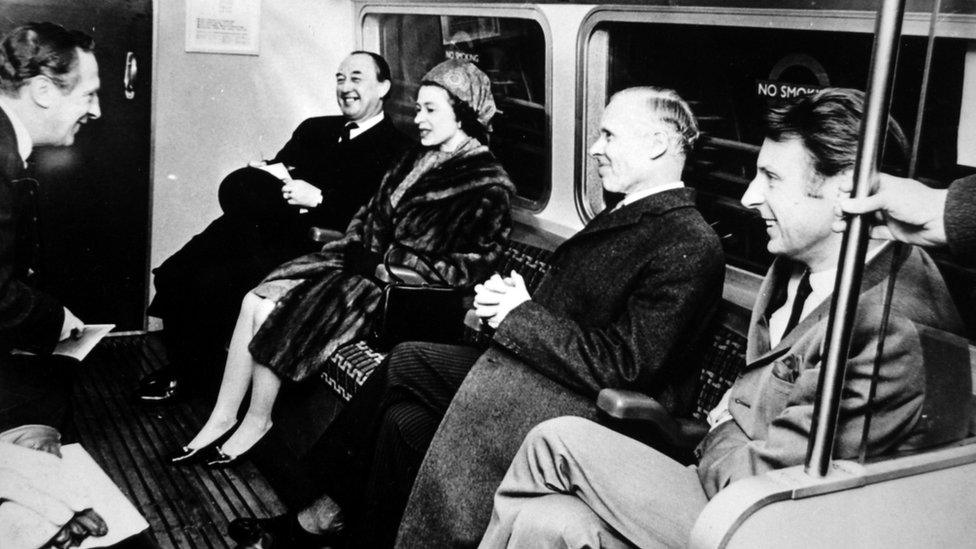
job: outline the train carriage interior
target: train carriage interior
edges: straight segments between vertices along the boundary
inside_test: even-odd
[[[170,403],[145,403],[133,397],[143,377],[168,366],[161,321],[144,312],[154,295],[153,270],[221,214],[217,185],[231,171],[272,156],[308,117],[337,114],[334,70],[354,49],[379,53],[389,62],[391,88],[384,110],[397,129],[417,142],[415,99],[429,69],[448,58],[472,63],[489,77],[496,110],[489,146],[513,182],[512,229],[493,272],[518,271],[534,293],[551,268],[553,251],[624,196],[603,190],[598,162],[587,150],[601,137],[600,117],[613,94],[636,85],[671,88],[688,101],[702,132],[681,175],[703,217],[719,236],[726,263],[721,303],[700,338],[700,365],[690,417],[674,418],[639,394],[603,392],[595,403],[604,424],[639,438],[650,429],[635,419],[649,419],[657,425],[649,439],[690,464],[706,418],[737,378],[746,361],[751,313],[772,258],[764,219],[740,201],[755,176],[766,109],[829,87],[868,89],[875,66],[879,11],[886,0],[674,0],[526,3],[455,0],[188,0],[184,1],[0,0],[0,35],[30,21],[49,20],[93,35],[100,65],[102,118],[83,128],[71,149],[40,150],[33,158],[40,184],[40,283],[86,322],[117,325],[78,367],[72,396],[73,428],[61,434],[66,442],[80,442],[148,523],[147,539],[161,547],[237,547],[226,526],[235,517],[271,517],[306,504],[317,495],[315,463],[308,461],[317,440],[378,369],[390,350],[365,337],[339,346],[309,380],[284,384],[274,408],[274,427],[241,464],[221,469],[164,464],[166,453],[186,442],[204,425],[217,394],[224,357],[217,357],[205,388]],[[695,524],[689,547],[966,547],[976,543],[976,406],[973,410],[968,439],[904,455],[832,461],[829,475],[807,474],[802,464],[738,481],[711,500]],[[976,173],[976,3],[966,0],[900,0],[904,10],[887,108],[904,129],[911,155],[900,173],[938,189]],[[259,45],[247,52],[191,49],[191,9],[258,10]],[[929,250],[964,322],[976,392],[976,272],[943,247]],[[493,332],[470,314],[457,320],[456,342],[487,349]]]

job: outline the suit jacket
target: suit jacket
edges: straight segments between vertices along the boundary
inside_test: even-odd
[[[949,246],[955,257],[962,263],[966,265],[976,265],[976,175],[954,181],[949,187],[944,216],[945,229]]]
[[[295,168],[292,173],[293,178],[305,180],[321,189],[323,194],[323,203],[303,217],[308,224],[343,231],[352,217],[375,193],[384,174],[398,156],[410,146],[410,140],[397,130],[387,116],[373,127],[347,142],[338,143],[347,119],[341,116],[324,116],[305,120],[296,129],[291,138],[273,160]]]
[[[677,414],[687,411],[698,373],[696,360],[688,359],[690,349],[721,295],[725,267],[718,238],[694,207],[692,190],[682,189],[658,193],[615,211],[602,213],[584,229],[561,245],[550,259],[552,268],[531,300],[514,309],[500,325],[490,348],[473,366],[448,409],[421,466],[401,526],[398,547],[452,547],[477,545],[491,515],[492,495],[527,432],[538,423],[558,416],[573,415],[596,419],[594,396],[603,387],[635,388],[656,395]]]
[[[889,243],[865,268],[852,338],[833,457],[841,459],[856,457],[866,416],[871,415],[868,456],[921,448],[962,438],[967,432],[971,394],[968,342],[957,334],[963,333],[963,325],[934,262],[921,249]],[[733,481],[774,469],[801,464],[805,458],[811,428],[830,299],[819,305],[774,347],[770,348],[766,309],[773,292],[789,274],[789,266],[778,258],[764,280],[751,318],[745,369],[730,390],[729,410],[734,418],[713,429],[699,446],[699,475],[709,498]],[[884,295],[892,262],[896,264],[897,274],[887,335],[873,405],[867,398],[872,375]]]
[[[0,109],[0,355],[14,347],[39,352],[49,352],[58,341],[64,314],[62,306],[53,298],[29,286],[25,280],[30,267],[29,261],[35,258],[29,256],[29,250],[34,247],[36,231],[32,230],[35,183],[27,178],[18,150],[16,138],[12,124],[4,112]]]

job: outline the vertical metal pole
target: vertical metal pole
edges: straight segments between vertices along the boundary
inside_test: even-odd
[[[941,0],[934,0],[931,13],[928,39],[920,93],[909,166],[907,177],[914,178],[917,170],[917,162],[920,145],[925,110],[931,73],[931,68],[939,15],[941,7]]]
[[[851,218],[844,234],[824,344],[824,358],[820,372],[817,398],[806,460],[806,473],[823,477],[828,472],[834,444],[853,324],[855,317],[868,239],[868,223],[861,215]],[[882,0],[876,23],[874,48],[860,133],[858,154],[855,165],[852,196],[865,197],[870,194],[872,180],[876,176],[879,156],[886,132],[891,89],[905,0]]]

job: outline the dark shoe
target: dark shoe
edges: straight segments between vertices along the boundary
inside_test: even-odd
[[[226,431],[222,435],[212,442],[200,448],[192,449],[187,446],[182,446],[179,450],[164,457],[164,460],[171,465],[189,465],[197,463],[208,463],[213,460],[218,459],[222,454],[219,450],[219,445],[226,441],[233,432],[237,424],[237,422]]]
[[[143,378],[136,393],[138,398],[143,401],[160,403],[174,400],[179,394],[179,380],[170,372],[166,370],[161,370]]]
[[[266,438],[268,431],[249,448],[239,454],[232,456],[224,453],[221,447],[217,446],[215,449],[215,456],[206,463],[207,467],[214,468],[224,468],[231,467],[244,460],[244,458],[268,439]]]
[[[282,549],[287,548],[306,549],[341,546],[341,532],[330,532],[323,534],[315,534],[305,531],[298,522],[297,515],[290,513],[265,519],[243,518],[237,518],[230,522],[227,531],[228,536],[236,542],[242,545],[254,545],[260,542],[262,549]]]
[[[234,456],[225,454],[223,449],[219,445],[216,449],[214,458],[207,462],[207,466],[216,469],[220,469],[226,467],[232,467],[242,461],[244,461],[244,457],[269,440],[267,437],[271,430],[269,429],[246,450]],[[220,442],[226,441],[228,437]]]
[[[217,443],[215,442],[209,445],[196,449],[192,449],[186,446],[182,446],[179,450],[164,457],[164,460],[171,465],[190,465],[203,462],[208,462],[218,457],[218,452],[216,449]]]

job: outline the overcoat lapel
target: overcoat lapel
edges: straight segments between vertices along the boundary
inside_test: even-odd
[[[790,261],[778,258],[771,267],[768,275],[762,284],[752,314],[748,338],[746,357],[746,370],[762,366],[778,358],[790,350],[797,340],[825,318],[829,314],[832,292],[789,333],[785,335],[775,347],[770,348],[768,319],[766,311],[773,294],[783,278],[791,275]],[[886,242],[883,249],[865,265],[860,294],[883,281],[889,276],[891,263],[897,246]],[[903,262],[906,256],[902,255],[900,261]]]

